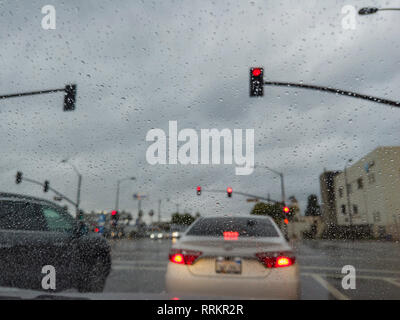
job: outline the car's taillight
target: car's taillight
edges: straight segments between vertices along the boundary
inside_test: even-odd
[[[295,259],[294,255],[290,254],[280,253],[271,253],[265,252],[267,253],[257,253],[256,255],[259,261],[267,268],[274,268],[285,267],[293,265],[295,263]]]
[[[201,256],[202,252],[198,251],[181,249],[171,249],[169,253],[169,260],[174,263],[181,264],[192,265],[196,260],[199,256]]]

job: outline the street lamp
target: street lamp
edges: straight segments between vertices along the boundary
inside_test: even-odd
[[[353,228],[352,215],[352,211],[350,197],[350,186],[348,182],[347,171],[347,165],[351,163],[352,161],[352,159],[348,159],[345,165],[344,170],[345,182],[346,188],[346,192],[347,204],[349,212],[350,231],[353,239]]]
[[[395,11],[400,10],[400,8],[385,8],[367,7],[363,7],[365,8],[361,8],[358,13],[360,14],[358,15],[368,15],[376,13],[378,11]]]
[[[64,159],[60,162],[62,163],[69,164],[73,169],[77,175],[78,177],[78,185],[77,192],[76,209],[76,214],[78,218],[79,216],[79,212],[80,198],[81,190],[82,176],[75,166],[70,161],[69,163],[69,159]]]
[[[285,203],[285,193],[284,182],[284,178],[283,173],[270,168],[271,167],[265,166],[255,165],[254,168],[259,167],[269,170],[269,171],[274,173],[278,175],[279,175],[281,183],[281,195],[283,206]]]
[[[129,177],[127,178],[119,179],[117,182],[117,186],[116,199],[115,210],[118,211],[119,205],[119,197],[120,183],[124,181],[131,180],[136,180],[136,178],[134,177]]]

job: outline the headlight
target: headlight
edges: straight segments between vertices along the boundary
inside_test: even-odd
[[[172,237],[176,238],[179,237],[179,232],[173,232],[172,235]]]
[[[155,235],[153,234],[151,234],[150,237],[152,239],[154,239]]]
[[[163,234],[162,233],[158,233],[157,237],[159,238],[159,239],[163,237]]]

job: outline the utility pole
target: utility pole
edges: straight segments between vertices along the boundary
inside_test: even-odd
[[[161,201],[163,200],[159,199],[158,202],[158,222],[160,225],[161,221]]]
[[[353,160],[349,159],[345,165],[344,172],[345,181],[346,189],[347,204],[349,212],[349,216],[350,230],[352,240],[354,240],[353,230],[352,211],[350,197],[350,186],[348,182],[347,171],[347,164],[351,162]]]

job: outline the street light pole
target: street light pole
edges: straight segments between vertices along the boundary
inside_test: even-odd
[[[351,235],[352,240],[353,238],[353,226],[352,215],[352,211],[350,197],[350,191],[347,174],[347,164],[351,162],[352,160],[353,159],[349,159],[346,163],[345,165],[344,172],[346,188],[347,206],[348,206],[349,214],[350,229]]]
[[[79,208],[80,204],[81,192],[82,176],[75,166],[75,165],[69,162],[68,159],[65,159],[60,162],[65,163],[66,163],[70,165],[73,169],[77,175],[78,177],[77,197],[76,204],[76,214],[78,218],[79,216]]]
[[[284,180],[284,176],[283,173],[270,168],[271,167],[265,166],[257,166],[263,168],[264,168],[274,173],[280,177],[281,189],[281,197],[283,205],[284,205],[286,201],[285,194]],[[256,165],[255,167],[257,167]]]
[[[399,11],[400,9],[400,8],[384,8],[368,7],[364,7],[360,9],[358,13],[360,14],[358,15],[368,15],[373,14],[379,11]]]
[[[129,177],[127,178],[119,179],[117,182],[116,198],[115,209],[117,212],[119,208],[119,198],[120,184],[121,182],[129,180],[134,180],[137,178],[133,177]]]

